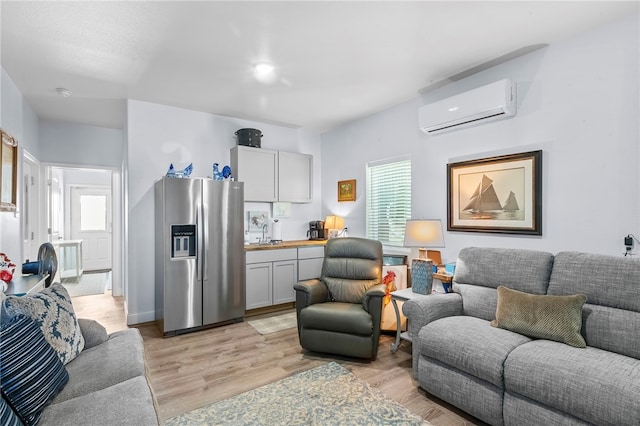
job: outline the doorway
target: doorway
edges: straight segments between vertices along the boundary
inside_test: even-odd
[[[70,185],[70,232],[71,240],[82,240],[83,244],[82,257],[83,270],[87,272],[98,271],[109,271],[112,267],[112,253],[111,187]]]
[[[40,225],[39,221],[40,205],[40,185],[39,170],[40,164],[32,155],[25,150],[23,153],[23,166],[22,171],[23,179],[22,206],[23,212],[22,216],[23,256],[23,262],[32,261],[36,260],[39,247],[39,242],[43,240],[40,234]]]
[[[114,212],[119,203],[117,199],[119,192],[118,182],[119,174],[111,169],[100,168],[46,165],[45,172],[47,179],[48,191],[47,198],[48,222],[47,227],[49,240],[54,246],[58,255],[58,279],[67,289],[72,297],[106,293],[112,289],[112,296],[122,296],[122,291],[118,269],[119,264],[118,259],[114,259],[114,246],[119,245],[118,231],[114,232]],[[120,216],[115,215],[116,222]]]

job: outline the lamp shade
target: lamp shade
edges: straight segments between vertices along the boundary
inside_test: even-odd
[[[325,223],[324,225],[325,229],[340,229],[344,228],[344,218],[343,218],[339,216],[332,215],[328,215],[325,219]]]
[[[435,247],[445,247],[441,220],[437,219],[411,219],[406,221],[406,226],[405,230],[404,243],[404,247],[416,247],[420,248]]]

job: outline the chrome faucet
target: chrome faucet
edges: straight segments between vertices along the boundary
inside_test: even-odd
[[[262,228],[262,238],[260,242],[263,243],[267,243],[268,241],[266,239],[265,234],[268,229],[268,224],[264,224]]]

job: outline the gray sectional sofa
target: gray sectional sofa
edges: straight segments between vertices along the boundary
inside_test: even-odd
[[[555,255],[536,251],[469,247],[460,251],[453,282],[454,293],[433,295],[405,302],[403,306],[413,343],[413,374],[423,389],[491,425],[640,425],[640,260],[574,252],[562,252]],[[535,300],[566,299],[570,295],[587,295],[578,306],[578,340],[584,339],[585,347],[575,347],[560,341],[531,337],[491,323],[507,299],[500,300],[498,286],[525,292]],[[556,330],[559,323],[541,321],[541,312],[526,312],[529,306],[522,304],[526,314],[517,321],[534,321]],[[556,315],[559,309],[551,309],[543,314]],[[564,296],[559,298],[529,295]]]
[[[128,329],[108,334],[105,328],[94,320],[77,319],[67,290],[58,282],[41,291],[20,297],[0,295],[0,425],[38,424],[43,425],[120,425],[143,426],[158,425],[159,421],[152,392],[147,382],[143,341],[138,329]]]
[[[134,328],[120,331],[107,335],[103,327],[93,320],[78,319],[85,341],[84,348],[77,357],[65,365],[69,376],[67,384],[43,411],[39,425],[120,425],[143,426],[159,424],[153,397],[145,375],[145,363],[143,342],[139,331]]]

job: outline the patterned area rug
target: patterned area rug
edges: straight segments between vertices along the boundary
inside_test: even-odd
[[[235,396],[165,421],[166,426],[225,425],[397,425],[426,425],[430,424],[389,398],[378,390],[371,387],[335,362],[332,362]]]
[[[297,323],[296,312],[293,312],[285,314],[258,320],[251,320],[247,322],[259,333],[263,335],[272,333],[287,329],[296,327]]]
[[[103,294],[107,288],[110,288],[111,272],[100,272],[98,273],[86,272],[82,274],[79,280],[74,277],[64,278],[61,281],[62,285],[66,288],[70,296],[74,297],[98,294]]]

